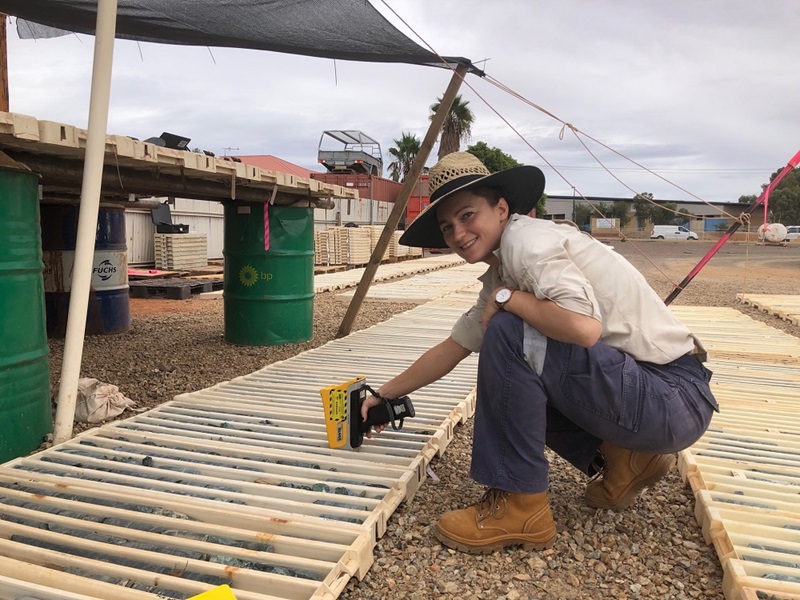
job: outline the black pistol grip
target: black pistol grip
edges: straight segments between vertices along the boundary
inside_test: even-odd
[[[370,408],[368,411],[366,420],[361,423],[361,428],[362,432],[367,432],[372,426],[386,424],[391,420],[387,403],[381,403]]]

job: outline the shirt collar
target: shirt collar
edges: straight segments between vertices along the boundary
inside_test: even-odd
[[[516,213],[512,213],[507,221],[502,234],[501,235],[501,243],[497,250],[493,251],[493,254],[497,257],[498,261],[498,267],[497,267],[500,278],[504,280],[503,274],[502,253],[501,255],[502,241],[502,235],[504,235],[509,228],[513,222],[517,221],[520,215]]]

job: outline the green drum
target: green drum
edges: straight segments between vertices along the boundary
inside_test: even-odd
[[[44,302],[43,267],[40,234],[38,190],[38,176],[27,171],[0,168],[0,463],[23,455],[39,447],[46,434],[52,431],[52,414],[49,385],[49,365]]]
[[[269,250],[265,250],[264,204],[226,203],[224,211],[224,302],[225,340],[230,343],[250,346],[275,345],[307,341],[313,336],[314,267],[314,231],[313,208],[269,206]]]

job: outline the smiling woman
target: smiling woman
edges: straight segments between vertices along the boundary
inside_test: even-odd
[[[480,188],[473,190],[467,190],[455,193],[437,212],[438,221],[444,238],[449,247],[470,264],[481,262],[492,264],[492,252],[498,247],[504,226],[509,216],[508,202],[501,200],[500,193],[489,188]]]
[[[542,550],[554,545],[557,535],[548,493],[550,472],[547,447],[592,479],[584,488],[584,501],[590,507],[622,511],[635,503],[643,490],[665,477],[677,462],[674,453],[690,446],[703,435],[718,407],[708,385],[712,373],[701,364],[706,360],[704,346],[651,289],[632,265],[608,247],[573,226],[527,216],[542,192],[545,177],[536,167],[515,167],[491,174],[475,155],[456,152],[443,157],[430,171],[431,204],[408,227],[400,242],[426,247],[446,245],[469,263],[485,262],[488,266],[475,304],[458,319],[447,338],[430,348],[408,367],[379,388],[379,396],[398,399],[448,375],[470,352],[479,352],[474,437],[470,477],[488,488],[477,504],[442,514],[434,533],[445,546],[468,553],[484,554],[515,545],[527,550]],[[362,406],[363,419],[379,400],[369,397]]]

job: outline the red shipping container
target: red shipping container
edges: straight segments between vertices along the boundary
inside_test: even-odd
[[[418,197],[429,197],[429,174],[422,174],[417,181],[411,193],[411,198]]]
[[[346,188],[353,188],[357,190],[361,199],[371,199],[379,201],[394,203],[398,197],[402,184],[392,180],[372,175],[362,174],[313,173],[311,178],[327,183],[340,186]]]
[[[411,193],[407,207],[406,214],[406,228],[429,204],[429,174],[422,174],[416,183]]]

